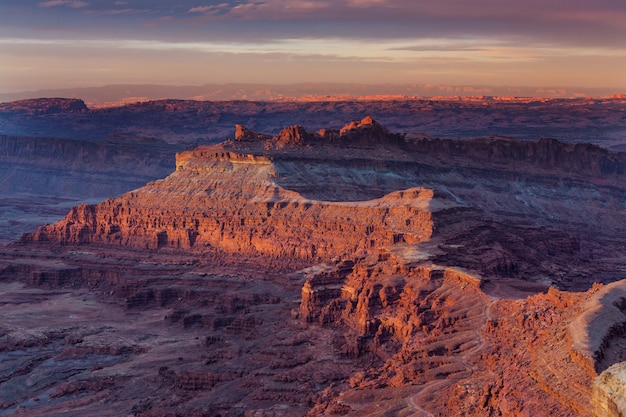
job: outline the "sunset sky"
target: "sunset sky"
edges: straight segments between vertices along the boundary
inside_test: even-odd
[[[117,83],[195,84],[232,82],[280,84],[306,82],[397,83],[437,83],[455,85],[477,85],[597,87],[614,88],[616,93],[626,93],[626,1],[621,0],[293,0],[45,0],[0,0],[0,93],[47,88],[95,86]]]

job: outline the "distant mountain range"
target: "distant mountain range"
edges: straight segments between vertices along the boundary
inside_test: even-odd
[[[95,87],[52,89],[7,93],[0,93],[0,102],[5,102],[25,99],[47,97],[66,97],[81,98],[90,105],[111,106],[142,101],[162,99],[209,100],[243,100],[266,101],[299,100],[360,99],[390,99],[420,97],[438,97],[499,96],[560,98],[585,97],[607,97],[626,92],[607,89],[587,88],[558,88],[471,86],[452,86],[437,84],[353,84],[331,83],[306,83],[283,85],[257,84],[207,84],[199,86],[172,86],[147,84],[139,85],[124,84]]]

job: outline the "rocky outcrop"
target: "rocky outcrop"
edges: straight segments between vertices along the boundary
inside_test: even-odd
[[[617,221],[626,192],[621,185],[625,155],[590,146],[571,145],[553,141],[528,142],[497,138],[464,141],[415,138],[390,133],[370,117],[347,125],[342,131],[310,133],[300,126],[288,127],[275,136],[262,135],[240,126],[236,128],[235,139],[213,146],[202,146],[176,155],[176,171],[166,178],[97,205],[82,205],[71,210],[64,220],[22,237],[22,242],[55,242],[63,244],[103,244],[144,249],[210,251],[259,257],[269,262],[293,260],[309,262],[328,261],[338,256],[352,257],[376,253],[382,248],[433,241],[437,249],[426,256],[439,264],[462,267],[479,273],[537,281],[566,288],[589,286],[587,267],[592,255],[583,252],[585,236],[626,231],[623,222]]]
[[[590,375],[595,376],[615,362],[605,361],[605,357],[613,351],[614,347],[610,346],[612,341],[626,336],[626,279],[601,287],[596,287],[594,296],[585,304],[583,312],[568,327],[573,343],[572,357],[579,361],[583,367],[589,371]]]
[[[234,141],[251,141],[266,140],[271,138],[271,136],[259,134],[251,130],[240,124],[235,124],[235,130]]]
[[[259,141],[263,142],[265,150],[279,150],[299,148],[306,146],[313,146],[332,143],[344,147],[375,145],[383,144],[394,147],[403,142],[403,135],[390,133],[384,126],[374,120],[370,115],[359,121],[353,121],[339,130],[329,129],[322,129],[316,132],[308,132],[303,126],[295,125],[282,129],[277,135],[273,137],[256,133],[242,125],[236,125],[235,132],[235,142],[250,142]]]
[[[311,142],[314,138],[314,136],[308,132],[301,126],[290,126],[280,131],[278,135],[274,138],[275,148],[278,149],[282,149],[288,146],[294,146],[299,147]]]
[[[612,366],[600,374],[593,382],[593,401],[595,417],[622,417],[626,415],[626,362],[622,362]]]
[[[300,307],[300,318],[307,322],[316,322],[322,325],[345,329],[343,351],[347,356],[358,357],[371,353],[386,361],[394,355],[416,355],[415,351],[407,352],[407,344],[419,335],[433,337],[454,329],[459,331],[475,319],[465,309],[476,309],[477,314],[485,301],[480,290],[481,279],[457,270],[413,264],[388,253],[382,254],[354,261],[344,261],[329,269],[317,272],[306,281],[302,289],[302,301]],[[462,289],[465,300],[447,298],[452,288]],[[431,348],[427,356],[437,356],[438,349],[447,350],[446,342],[441,340],[437,346]]]
[[[339,136],[345,144],[355,141],[362,143],[376,144],[383,142],[390,142],[396,145],[401,142],[402,136],[397,134],[393,134],[388,131],[386,127],[374,120],[371,116],[367,116],[360,121],[352,121],[339,130]]]
[[[561,142],[555,139],[541,139],[537,141],[520,141],[512,138],[493,137],[476,139],[468,141],[432,139],[418,140],[411,143],[411,147],[416,151],[430,154],[445,155],[449,158],[461,158],[475,163],[479,161],[491,164],[527,164],[531,167],[553,171],[555,170],[589,177],[610,178],[623,177],[626,173],[626,152],[615,153],[601,147],[585,143],[570,144]]]
[[[271,171],[271,164],[227,162],[235,175],[240,177],[242,187],[234,190],[217,189],[214,195],[204,189],[219,180],[211,173],[204,175],[206,180],[199,183],[202,189],[185,196],[165,195],[157,191],[165,184],[150,186],[117,199],[111,199],[99,205],[84,205],[74,208],[62,222],[42,228],[34,234],[25,236],[22,241],[58,242],[64,244],[101,243],[151,249],[169,248],[201,250],[214,246],[226,252],[282,258],[295,258],[313,260],[330,259],[342,254],[371,252],[382,246],[405,242],[415,243],[427,240],[432,234],[432,214],[427,208],[433,198],[432,191],[418,189],[389,195],[380,199],[357,203],[343,203],[312,201],[291,195],[278,187],[267,184],[261,194],[246,188],[253,185],[259,171]],[[183,181],[198,175],[188,171],[179,171],[170,177],[184,177]],[[227,216],[231,207],[238,207],[236,216]]]

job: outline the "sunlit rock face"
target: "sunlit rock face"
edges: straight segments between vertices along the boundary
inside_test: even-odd
[[[621,362],[613,365],[598,376],[593,383],[593,401],[595,416],[600,417],[621,417],[626,415],[626,362]]]
[[[593,384],[594,378],[626,355],[622,346],[624,277],[626,156],[591,145],[569,144],[550,139],[528,142],[499,137],[453,140],[393,133],[369,116],[342,127],[311,132],[296,124],[270,136],[238,125],[231,140],[178,153],[170,175],[100,204],[76,206],[60,221],[23,236],[20,243],[0,250],[0,307],[4,321],[0,325],[0,350],[31,381],[44,381],[25,387],[23,375],[7,376],[2,406],[7,409],[27,408],[32,415],[77,415],[111,413],[142,416],[207,415],[303,415],[586,416],[599,404],[617,404]],[[68,361],[91,372],[68,375]]]
[[[562,143],[554,140],[527,142],[503,138],[467,140],[444,140],[391,133],[369,116],[339,129],[311,133],[299,126],[287,127],[275,136],[260,134],[238,125],[234,139],[215,146],[204,146],[177,154],[175,170],[170,176],[100,204],[77,206],[60,222],[23,237],[23,241],[47,241],[65,244],[98,243],[149,249],[213,250],[279,259],[297,259],[309,262],[326,261],[338,256],[373,253],[384,247],[437,240],[439,249],[432,257],[441,263],[569,288],[582,288],[591,284],[574,278],[586,275],[586,266],[596,245],[593,236],[624,234],[626,227],[615,214],[623,211],[626,193],[620,184],[626,169],[626,156],[590,145]],[[567,269],[544,262],[538,259],[567,259]],[[619,236],[608,245],[619,245]]]

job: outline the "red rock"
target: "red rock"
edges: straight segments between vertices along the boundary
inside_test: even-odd
[[[311,134],[296,125],[269,139],[238,128],[239,139],[178,154],[174,174],[102,204],[76,207],[63,220],[24,237],[20,245],[1,251],[0,278],[17,279],[39,288],[92,289],[132,316],[95,332],[103,338],[119,327],[126,329],[124,343],[98,343],[79,325],[71,334],[48,313],[57,303],[35,303],[10,323],[28,323],[29,329],[6,328],[5,349],[45,351],[58,340],[73,345],[63,349],[67,356],[86,361],[86,351],[132,361],[128,368],[106,366],[106,372],[132,368],[127,378],[117,373],[122,388],[105,387],[84,397],[89,410],[100,411],[101,395],[121,413],[151,415],[244,413],[309,415],[380,414],[583,416],[592,409],[592,368],[608,366],[626,352],[619,347],[623,322],[610,311],[623,307],[613,286],[591,286],[595,279],[614,280],[622,271],[625,156],[592,146],[564,144],[553,140],[526,142],[500,138],[447,140],[392,134],[368,117],[344,131]],[[588,306],[606,290],[610,321],[604,321],[600,337],[594,336]],[[35,306],[50,323],[43,334],[31,321]],[[577,335],[595,342],[592,356],[580,353]],[[8,294],[4,300],[23,300],[25,296]],[[28,402],[22,392],[13,404]],[[44,388],[32,388],[40,398]],[[18,368],[29,373],[27,363]]]

